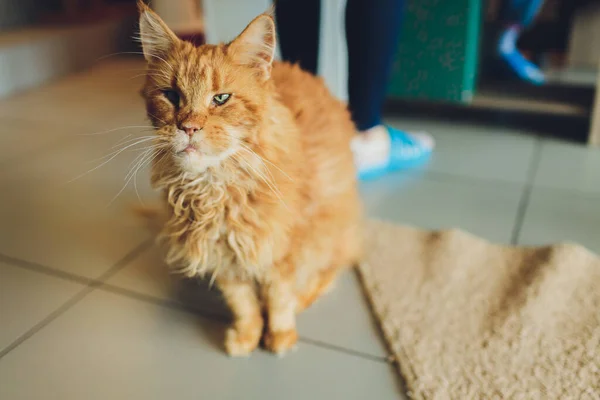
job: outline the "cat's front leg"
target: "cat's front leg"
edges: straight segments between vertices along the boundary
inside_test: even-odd
[[[294,347],[298,338],[296,328],[296,296],[292,279],[280,276],[277,276],[271,280],[265,288],[265,295],[268,324],[264,339],[264,345],[266,349],[278,354],[282,354]]]
[[[234,320],[232,325],[226,332],[224,345],[227,353],[233,356],[245,356],[251,353],[259,344],[263,328],[263,319],[261,313],[261,308],[253,281],[228,280],[226,279],[217,279],[217,284],[233,314]]]

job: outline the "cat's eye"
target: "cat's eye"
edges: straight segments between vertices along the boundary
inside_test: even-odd
[[[174,90],[169,90],[163,90],[163,94],[174,106],[178,106],[179,105],[180,99],[179,94]]]
[[[225,93],[221,93],[223,94],[218,94],[213,97],[212,101],[215,105],[220,106],[224,104],[228,101],[231,96],[231,94]]]

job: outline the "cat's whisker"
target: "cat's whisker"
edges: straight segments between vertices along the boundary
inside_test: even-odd
[[[144,201],[143,201],[137,186],[137,168],[141,168],[138,166],[132,174],[135,178],[133,181],[133,186],[135,190],[135,193],[138,199],[142,205],[144,205]],[[141,157],[139,162],[135,165],[142,165],[142,163],[145,157],[149,154],[151,154],[153,150],[147,150],[146,152],[142,153],[142,157]]]
[[[124,71],[129,72],[136,72],[140,74],[141,75],[152,73],[159,75],[160,75],[165,78],[170,80],[171,76],[164,69],[152,68],[148,65],[144,66],[145,67],[124,70]]]
[[[152,145],[138,149],[134,149],[136,150],[140,150],[155,149],[159,149],[166,148],[170,145],[166,144],[162,144],[158,145],[156,144],[154,144]]]
[[[238,143],[242,148],[243,149],[255,155],[263,164],[266,162],[268,163],[279,171],[287,178],[292,182],[294,182],[294,179],[289,176],[288,174],[275,164],[267,159],[261,156],[252,150],[246,145],[240,142],[241,143]]]
[[[282,198],[282,194],[279,190],[275,185],[274,182],[270,182],[264,175],[249,163],[242,157],[234,157],[236,160],[245,162],[246,167],[250,169],[264,182],[280,201],[289,211],[290,209]]]
[[[135,159],[128,165],[128,171],[124,179],[125,180],[127,180],[129,176],[135,168],[138,163],[152,151],[153,150],[148,149],[147,150],[137,155]]]
[[[159,149],[154,152],[148,152],[149,156],[143,158],[137,163],[133,174],[128,174],[129,176],[122,188],[119,191],[111,200],[107,205],[108,207],[116,200],[129,184],[132,178],[136,177],[137,172],[148,162],[154,160],[160,153]],[[138,198],[143,205],[141,197],[137,188],[137,183],[134,179],[134,187]]]
[[[261,156],[254,151],[247,145],[237,138],[230,134],[226,133],[229,137],[245,150],[249,152],[258,158],[265,167],[265,168],[269,173],[274,180],[274,178],[265,162],[268,163],[279,171],[287,178],[292,182],[295,180],[288,175],[288,174],[275,164],[269,160]]]
[[[68,181],[67,183],[71,183],[92,172],[102,167],[115,158],[120,154],[129,148],[136,145],[148,140],[150,139],[143,139],[143,140],[136,142],[130,144],[105,156],[96,161],[98,161],[103,159],[109,157],[109,158],[100,164],[83,173]]]
[[[143,71],[139,70],[135,71],[141,74],[139,75],[153,75],[162,77],[168,80],[172,79],[169,73],[169,72],[164,69],[150,68],[152,67],[148,66]]]
[[[139,52],[140,51],[136,52],[117,52],[109,54],[103,56],[98,58],[95,62],[98,62],[103,60],[107,58],[119,55],[145,55],[156,58],[162,61],[173,71],[173,67],[163,58],[157,55],[149,53]]]
[[[135,148],[135,146],[139,144],[143,144],[156,138],[157,137],[151,136],[141,138],[134,138],[127,141],[118,143],[110,148],[114,149],[121,145],[125,145],[127,146],[124,150],[134,151],[138,151],[147,149],[148,147]],[[99,161],[114,154],[118,152],[124,148],[119,148],[95,161]],[[149,147],[154,146],[153,144]]]
[[[133,147],[148,141],[152,140],[152,138],[142,138],[144,139],[135,138],[134,141],[130,140],[124,143],[120,143],[112,147],[112,149],[114,149],[118,146],[120,145],[124,145],[124,147],[117,148],[117,149],[106,155],[95,160],[95,161],[99,161],[104,159],[112,157],[113,155],[117,155],[128,149],[134,150],[138,150],[140,149],[131,148]]]
[[[266,164],[262,161],[261,157],[254,153],[254,154],[257,158],[257,159],[261,164],[265,171],[268,175],[270,179],[273,183],[275,182],[275,178],[272,173],[271,171]]]
[[[114,146],[110,148],[115,148],[116,145],[122,144],[127,140],[133,136],[132,134],[128,134],[120,139],[119,140],[115,146]],[[103,156],[102,158],[104,158]]]
[[[140,167],[146,158],[149,158],[152,154],[152,150],[148,150],[148,151],[141,154],[141,157],[136,158],[136,160],[133,166],[127,174],[125,178],[125,182],[119,191],[111,200],[107,205],[107,207],[111,205],[116,199],[124,190],[128,185],[132,178]],[[139,201],[144,204],[137,188],[137,182],[134,182],[135,191]]]
[[[153,114],[148,111],[147,110],[147,114],[155,118],[159,121],[166,125],[168,124],[162,119],[158,117],[154,114]]]
[[[126,150],[126,148],[114,152],[108,155],[101,158],[99,159],[101,160],[107,157],[109,157],[108,159],[104,161],[100,164],[77,176],[68,181],[67,182],[67,183],[71,183],[91,173],[107,164],[107,163],[111,161],[124,151]]]
[[[169,67],[171,71],[174,71],[174,69],[172,65],[168,63],[165,59],[157,55],[150,53],[146,54],[151,57],[157,58],[159,60],[163,62]]]
[[[137,78],[139,77],[143,77],[148,76],[166,79],[169,79],[169,77],[163,74],[157,74],[143,73],[139,73],[129,78],[128,80],[132,80]]]
[[[133,135],[127,135],[116,143],[115,145],[110,148],[114,149],[118,147],[118,146],[125,145],[140,138],[139,137],[126,140],[129,137]],[[118,152],[121,149],[117,149],[112,151],[108,154],[92,160],[86,162],[89,163],[95,163],[110,157]],[[145,140],[141,142],[139,143],[141,143],[145,141]],[[132,150],[136,150],[138,149],[134,149]]]
[[[156,164],[160,164],[169,154],[169,152],[167,151],[163,151],[163,155],[156,161]],[[171,145],[168,145],[163,149],[160,150],[167,150],[170,146]]]
[[[144,153],[142,153],[142,159],[148,154],[152,152],[153,152],[161,153],[159,152],[167,153],[163,150],[167,150],[170,146],[170,144],[166,143],[159,143],[154,145],[146,147]],[[135,163],[133,161],[130,165],[131,168],[131,165]],[[133,170],[133,167],[130,171],[130,174]],[[146,162],[144,161],[140,161],[144,163]]]
[[[140,129],[145,128],[150,129],[154,127],[146,125],[145,126],[137,125],[132,125],[130,126],[126,126],[118,127],[102,131],[94,132],[90,133],[78,134],[78,136],[91,136],[104,134],[113,132],[125,129]]]
[[[127,72],[138,72],[152,70],[149,66],[145,65],[144,66],[136,68],[131,68],[125,69],[122,71]]]
[[[240,155],[239,160],[243,160],[244,161],[246,166],[250,168],[256,173],[258,173],[261,177],[265,177],[265,174],[260,171],[257,167],[253,166],[250,162]],[[272,181],[271,181],[274,185],[274,178],[264,163],[260,162],[263,167],[266,173],[268,173]]]
[[[137,185],[137,172],[146,165],[146,163],[154,158],[159,154],[159,150],[154,150],[153,156],[148,158],[147,159],[147,160],[140,164],[140,165],[135,171],[133,175],[134,190],[138,199],[142,205],[145,205],[139,193],[139,191]]]
[[[125,145],[134,142],[142,143],[153,139],[156,139],[158,137],[155,135],[149,135],[145,136],[140,136],[136,137],[126,140],[122,140],[120,141],[116,144],[111,147],[112,149],[116,148],[121,145]]]
[[[161,151],[165,149],[170,145],[167,144],[163,144],[159,145],[153,145],[139,150],[145,150],[144,152],[140,154],[129,164],[128,168],[130,169],[125,178],[125,181],[129,176],[137,164],[140,159],[142,159],[148,154],[153,151]]]
[[[153,68],[149,65],[147,65],[145,71],[147,72],[158,73],[163,74],[163,75],[168,77],[169,76],[168,72],[163,69],[155,68]]]
[[[104,59],[120,55],[142,55],[145,53],[141,52],[132,52],[128,51],[126,52],[118,52],[107,54],[96,59],[95,62],[98,62],[104,60]]]
[[[169,76],[168,72],[163,69],[157,68],[152,68],[152,67],[148,65],[146,68],[146,72],[157,73],[162,74],[166,76]]]

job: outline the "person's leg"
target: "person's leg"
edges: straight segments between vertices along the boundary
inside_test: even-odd
[[[318,48],[319,44],[321,4],[320,0],[275,0],[275,16],[282,58],[286,61],[294,63],[299,63],[302,68],[314,74],[317,74],[318,60]]]
[[[498,53],[501,58],[512,71],[522,79],[534,84],[543,84],[545,80],[544,75],[536,65],[524,58],[517,48],[516,44],[523,30],[532,23],[544,2],[544,0],[506,0],[503,6],[502,17],[505,27],[500,37],[498,45]]]
[[[397,48],[404,8],[404,0],[348,0],[346,7],[346,33],[348,52],[348,81],[349,106],[354,120],[360,132],[381,124],[381,113],[394,55]]]
[[[360,133],[353,143],[353,148],[358,169],[362,178],[376,177],[391,170],[418,165],[427,160],[433,147],[433,139],[427,134],[413,134],[400,131],[382,124],[381,115],[394,56],[397,49],[403,17],[404,0],[348,0],[346,8],[346,33],[348,48],[349,79],[348,86],[350,111]]]

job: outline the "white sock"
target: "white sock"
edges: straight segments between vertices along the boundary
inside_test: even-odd
[[[354,154],[355,164],[359,170],[368,169],[385,166],[390,158],[391,140],[387,128],[381,124],[361,132],[352,140],[351,147]]]

